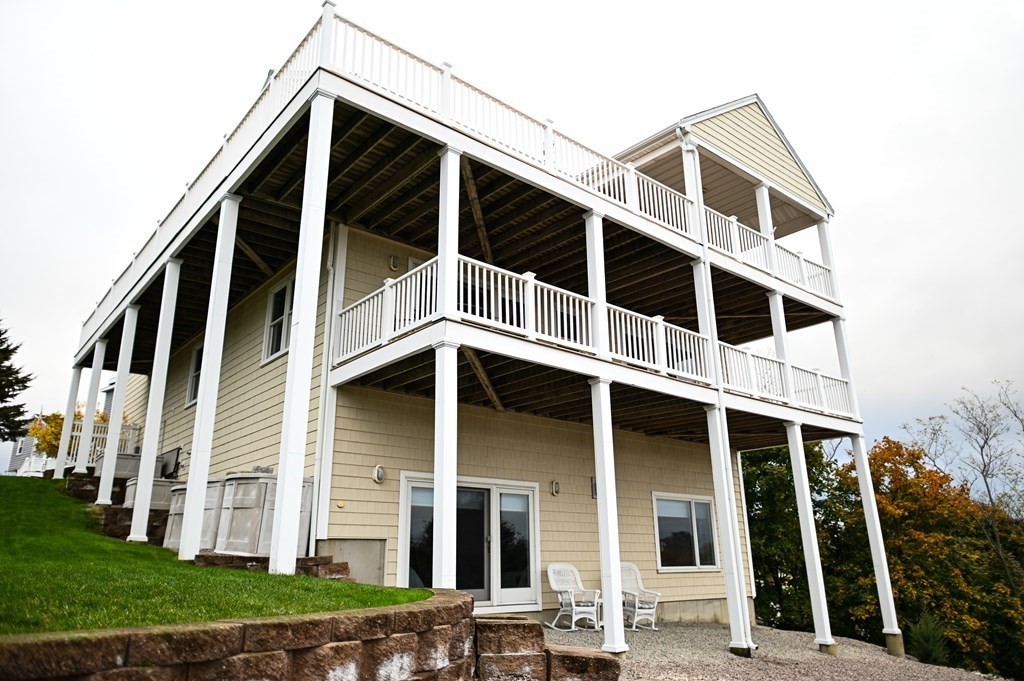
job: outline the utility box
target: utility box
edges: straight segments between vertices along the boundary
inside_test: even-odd
[[[203,520],[200,544],[200,550],[206,550],[213,549],[216,543],[221,507],[225,486],[225,479],[209,479],[207,485],[206,496],[204,505]],[[171,487],[170,492],[169,512],[166,532],[163,547],[175,550],[179,549],[182,525],[182,521],[187,485],[182,484]]]
[[[179,486],[179,482],[175,480],[154,479],[152,485],[152,490],[150,506],[151,510],[169,510],[171,503],[171,491],[173,487]],[[138,480],[136,476],[127,481],[125,489],[125,500],[123,506],[125,508],[134,508],[134,504]]]
[[[116,460],[114,474],[114,479],[128,479],[139,476],[141,458],[141,454],[123,453],[119,453]],[[162,455],[158,455],[156,459],[154,470],[154,478],[160,478],[162,472],[163,460]],[[100,474],[102,470],[105,454],[100,454],[96,459],[94,463],[96,476]]]
[[[249,556],[270,556],[276,497],[276,474],[239,473],[226,475],[215,550],[220,553]],[[296,552],[296,556],[305,556],[310,524],[312,500],[312,478],[304,478],[301,492],[300,523]]]

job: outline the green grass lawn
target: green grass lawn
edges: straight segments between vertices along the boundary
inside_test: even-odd
[[[61,482],[26,478],[0,477],[0,634],[195,622],[232,618],[307,613],[406,603],[429,597],[429,591],[378,587],[309,577],[274,575],[229,569],[197,567],[177,560],[175,552],[147,545],[131,544],[99,534],[98,523],[84,504],[61,493]]]

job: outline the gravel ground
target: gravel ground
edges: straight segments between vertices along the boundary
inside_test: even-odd
[[[622,680],[667,681],[790,681],[808,679],[847,681],[903,680],[910,681],[977,681],[982,677],[972,672],[923,664],[909,659],[889,657],[884,648],[850,639],[836,637],[839,648],[838,658],[819,652],[811,634],[757,627],[753,628],[753,639],[759,646],[752,659],[741,658],[728,653],[729,630],[726,625],[708,624],[667,623],[659,625],[659,631],[626,631],[626,641],[630,648],[623,662]],[[553,643],[599,649],[602,639],[599,632],[560,632],[545,628],[545,637]]]

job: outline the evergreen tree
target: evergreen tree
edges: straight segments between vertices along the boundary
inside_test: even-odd
[[[0,324],[0,441],[12,440],[24,434],[30,420],[26,415],[26,406],[14,402],[15,397],[26,389],[33,376],[24,372],[13,364],[13,357],[21,346],[10,343],[6,329]]]

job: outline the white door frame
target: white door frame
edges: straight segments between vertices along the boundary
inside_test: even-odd
[[[540,611],[541,607],[541,561],[540,550],[539,483],[464,476],[458,476],[457,483],[464,486],[490,489],[492,538],[490,561],[490,580],[491,601],[477,601],[474,610],[478,613]],[[530,544],[532,557],[532,596],[508,602],[502,601],[502,590],[500,586],[500,496],[502,492],[525,494],[529,496],[532,521]],[[409,557],[411,490],[413,486],[433,486],[433,473],[400,471],[399,517],[396,586],[409,587]]]

